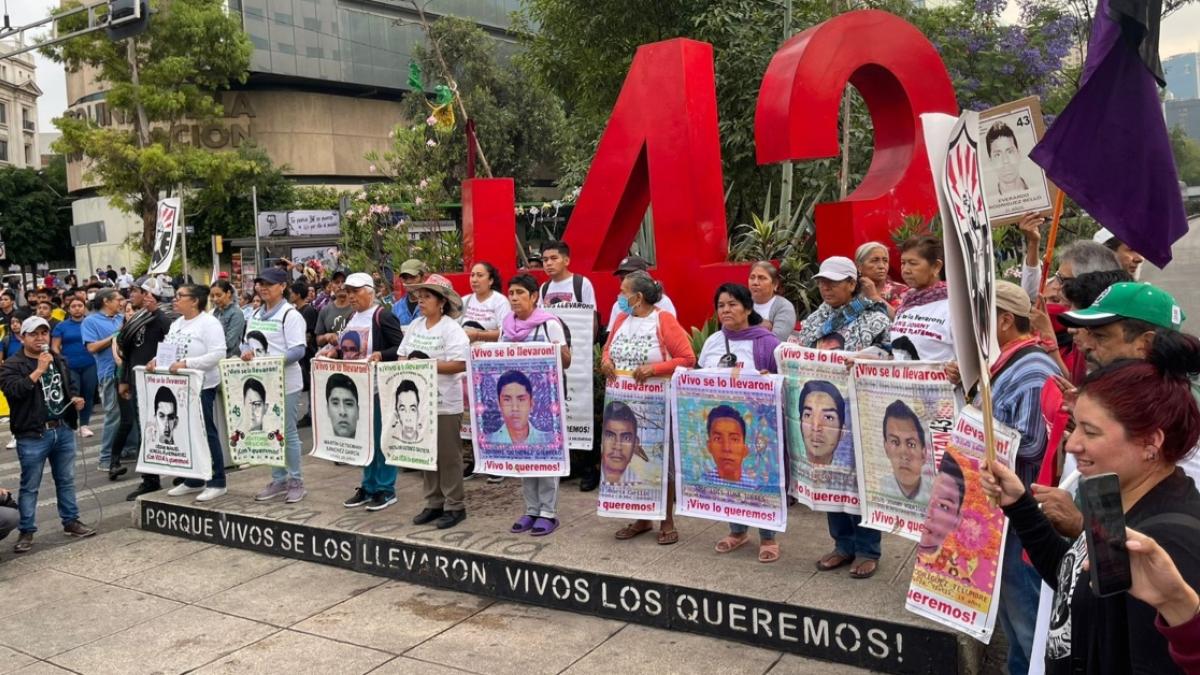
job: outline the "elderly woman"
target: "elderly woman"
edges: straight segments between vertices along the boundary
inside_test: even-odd
[[[687,334],[674,316],[656,306],[663,297],[662,287],[646,271],[634,271],[623,277],[617,302],[620,310],[603,350],[601,372],[607,379],[613,379],[619,371],[629,372],[636,381],[642,382],[651,377],[669,377],[678,366],[693,367],[696,363],[696,357]],[[679,540],[673,517],[674,495],[674,481],[669,479],[665,519],[661,524],[657,540],[660,545],[674,544]],[[616,531],[616,539],[629,540],[654,528],[649,520],[638,520]]]
[[[889,318],[894,315],[901,302],[901,298],[908,289],[906,285],[891,280],[888,275],[890,259],[889,249],[882,243],[871,241],[859,246],[855,254],[855,262],[860,276],[859,281],[862,295],[871,301],[884,303],[887,307]]]
[[[737,284],[727,283],[719,287],[714,297],[715,310],[721,329],[708,338],[702,348],[698,361],[699,368],[732,367],[746,368],[765,373],[778,372],[773,350],[780,342],[776,335],[762,326],[763,318],[755,311],[750,289]],[[730,523],[730,533],[716,544],[716,552],[723,554],[730,553],[745,544],[749,540],[748,526]],[[760,528],[759,562],[769,563],[780,559],[780,550],[773,531]]]
[[[751,266],[748,285],[754,304],[754,310],[763,319],[762,327],[770,331],[781,341],[787,340],[793,332],[797,317],[794,305],[780,294],[781,282],[778,271],[771,262],[759,261]]]
[[[462,301],[448,279],[434,273],[423,282],[408,285],[407,289],[416,301],[420,312],[406,328],[398,353],[406,358],[414,352],[420,352],[424,358],[436,360],[438,391],[437,440],[437,470],[423,472],[426,506],[412,521],[418,525],[433,522],[438,529],[448,529],[462,522],[466,517],[463,484],[463,461],[460,434],[463,405],[462,375],[465,371],[470,341],[456,319],[461,314]]]
[[[1116,474],[1120,487],[1120,501],[1126,524],[1156,541],[1171,557],[1188,586],[1200,588],[1200,493],[1177,463],[1192,450],[1200,436],[1200,411],[1190,391],[1189,378],[1200,371],[1200,342],[1192,338],[1183,357],[1168,360],[1153,354],[1145,361],[1121,361],[1093,373],[1081,387],[1074,411],[1076,426],[1064,448],[1077,459],[1078,471],[1086,478],[1109,473]],[[1126,593],[1100,597],[1091,589],[1084,563],[1088,559],[1085,535],[1070,540],[1058,534],[1018,476],[1000,462],[992,462],[981,476],[984,491],[1001,505],[1039,575],[1055,592],[1045,663],[1047,673],[1086,672],[1176,672],[1166,639],[1155,627],[1156,608]]]
[[[896,310],[890,334],[893,357],[932,361],[950,361],[955,358],[951,328],[947,285],[941,277],[944,264],[942,240],[929,234],[908,239],[901,246],[901,276],[910,288]]]
[[[823,302],[804,322],[798,341],[801,346],[822,349],[837,349],[856,352],[881,343],[887,339],[890,326],[889,307],[882,301],[866,297],[868,278],[859,276],[859,267],[847,258],[834,256],[826,259],[815,276]],[[861,516],[832,512],[827,514],[828,529],[835,542],[835,549],[816,562],[818,571],[830,571],[856,562],[849,572],[853,579],[867,579],[875,574],[881,554],[881,531],[861,526]]]

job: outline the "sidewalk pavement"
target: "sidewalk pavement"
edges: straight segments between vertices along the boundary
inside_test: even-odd
[[[849,674],[867,671],[725,641],[415,585],[350,571],[125,528],[23,557],[0,551],[0,674],[101,673],[261,673],[296,672],[442,675],[462,672],[506,675],[614,673]]]

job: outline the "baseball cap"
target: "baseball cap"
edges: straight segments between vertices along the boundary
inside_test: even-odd
[[[856,279],[858,275],[858,270],[854,262],[847,257],[839,256],[831,256],[823,261],[818,272],[814,277],[837,282],[849,279]]]
[[[138,286],[140,289],[154,296],[159,297],[163,297],[163,284],[157,277],[146,277]]]
[[[344,285],[349,288],[369,288],[374,287],[374,282],[372,278],[368,273],[358,272],[347,276],[345,280]]]
[[[1023,318],[1030,318],[1032,306],[1029,296],[1020,286],[1008,281],[997,281],[995,288],[995,300],[997,308]]]
[[[47,321],[40,317],[35,316],[25,319],[22,323],[20,333],[23,335],[33,332],[42,327],[49,329],[49,325]]]
[[[647,271],[650,266],[649,262],[644,258],[636,255],[629,255],[620,261],[613,275],[625,275],[635,271]]]
[[[1069,327],[1088,327],[1104,325],[1124,319],[1135,319],[1166,329],[1179,330],[1186,317],[1181,308],[1169,293],[1148,283],[1122,282],[1113,285],[1103,291],[1093,304],[1087,308],[1063,313],[1060,317],[1061,323]]]
[[[1094,241],[1103,245],[1107,245],[1111,240],[1115,238],[1115,235],[1105,228],[1100,228],[1093,236],[1093,241]]]
[[[400,275],[423,277],[427,270],[424,262],[417,259],[407,259],[400,267],[398,273]]]
[[[287,271],[276,267],[271,267],[264,270],[259,276],[255,278],[255,283],[280,284],[286,283],[290,280]]]

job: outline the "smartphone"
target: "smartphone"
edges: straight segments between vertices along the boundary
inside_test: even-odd
[[[1121,500],[1119,479],[1115,473],[1107,473],[1081,479],[1079,493],[1084,519],[1084,530],[1088,555],[1092,590],[1100,597],[1126,592],[1131,586],[1131,577],[1129,555],[1125,547],[1125,519]]]

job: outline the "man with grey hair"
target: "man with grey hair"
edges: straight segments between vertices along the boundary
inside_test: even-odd
[[[1077,240],[1062,248],[1059,253],[1059,264],[1057,277],[1064,281],[1090,272],[1111,271],[1122,269],[1121,265],[1113,251],[1101,244],[1092,241],[1082,240]]]

